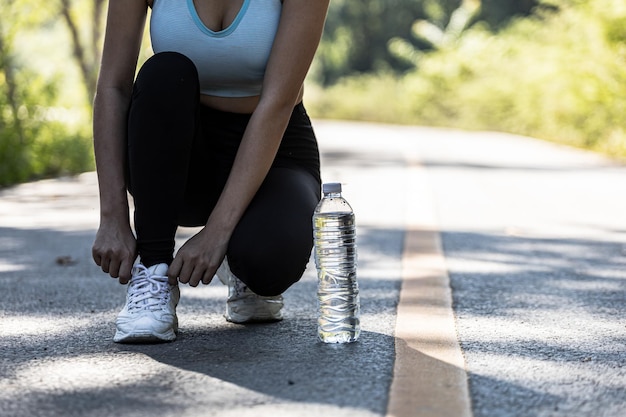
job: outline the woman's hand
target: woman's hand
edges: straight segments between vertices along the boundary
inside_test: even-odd
[[[92,250],[93,261],[113,278],[119,278],[119,283],[126,284],[130,280],[132,268],[137,254],[136,241],[131,229],[128,214],[127,186],[125,178],[127,143],[126,144],[128,110],[131,98],[133,81],[147,14],[147,5],[145,0],[110,0],[109,4],[105,38],[94,106],[93,126],[94,146],[100,196],[100,226]]]
[[[219,239],[205,227],[199,232],[185,243],[178,251],[168,271],[169,280],[172,285],[177,281],[195,287],[201,282],[206,285],[210,283],[223,260],[227,251],[228,239]]]
[[[137,255],[136,248],[136,240],[130,228],[130,225],[123,226],[101,223],[97,233],[95,241],[92,248],[92,255],[95,262],[100,267],[113,278],[118,278],[121,284],[127,284],[131,277],[132,268]]]

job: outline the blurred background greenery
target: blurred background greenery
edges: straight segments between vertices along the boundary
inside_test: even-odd
[[[346,119],[511,132],[598,151],[619,159],[626,155],[626,3],[622,0],[332,0],[324,37],[307,83],[307,106],[312,117]],[[0,187],[37,178],[71,174],[93,169],[91,134],[91,103],[97,74],[107,0],[55,0],[47,2],[32,0],[2,0],[0,11],[3,17],[0,23]],[[141,60],[151,54],[147,37]]]

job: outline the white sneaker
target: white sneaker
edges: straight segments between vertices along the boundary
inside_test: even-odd
[[[231,272],[227,260],[225,258],[216,274],[222,283],[228,286],[228,292],[227,307],[225,316],[228,321],[235,323],[268,322],[279,321],[283,319],[282,313],[283,301],[282,295],[274,296],[260,296],[253,292],[240,280]]]
[[[117,329],[113,341],[120,343],[140,343],[170,341],[175,340],[178,327],[178,322],[175,309],[180,297],[180,292],[177,285],[170,285],[166,275],[168,268],[167,264],[162,263],[147,268],[141,264],[137,264],[133,269],[127,292],[126,305],[119,314],[116,321]]]

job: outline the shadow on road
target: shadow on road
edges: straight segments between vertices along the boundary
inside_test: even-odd
[[[623,318],[626,294],[624,246],[622,242],[563,238],[539,238],[459,231],[448,231],[441,234],[449,268],[455,314],[458,318],[461,346],[470,364],[470,383],[476,415],[519,415],[521,405],[532,411],[532,415],[622,415],[626,402],[623,377],[619,370],[626,366],[626,357],[623,352],[626,341]],[[488,372],[488,376],[472,373],[472,363]],[[507,380],[507,384],[492,378],[496,374]],[[597,414],[596,404],[603,404],[604,412]],[[520,381],[520,386],[508,383]]]
[[[360,228],[360,277],[364,298],[365,320],[371,320],[359,343],[345,346],[328,346],[315,342],[314,275],[311,269],[293,294],[293,308],[285,321],[273,325],[239,326],[224,323],[215,313],[223,309],[223,299],[186,298],[186,308],[214,317],[207,326],[182,325],[180,337],[176,343],[151,346],[124,346],[111,343],[114,317],[123,300],[123,288],[102,274],[92,262],[89,254],[94,231],[62,231],[51,229],[22,229],[2,226],[0,230],[0,407],[8,416],[101,415],[124,413],[135,415],[177,415],[195,402],[218,409],[234,403],[251,408],[276,403],[346,407],[384,416],[396,343],[404,343],[374,329],[377,320],[392,320],[397,296],[402,230],[367,227]],[[601,321],[624,313],[626,286],[618,271],[624,271],[623,245],[617,242],[574,239],[539,239],[451,230],[442,234],[445,250],[452,262],[450,271],[456,314],[464,319],[513,317],[521,311],[530,315],[567,306]],[[571,363],[590,368],[626,366],[621,350],[607,348],[626,344],[623,330],[610,336],[600,334],[594,343],[530,334],[510,340],[485,328],[482,333],[462,335],[462,347],[466,352],[526,358],[561,365]],[[501,397],[502,410],[519,411],[516,401],[524,401],[537,412],[564,404],[565,396],[540,387],[533,389],[524,384],[471,373],[475,389],[473,399],[479,408],[482,397]],[[495,257],[502,270],[481,270],[480,262],[493,262]],[[454,267],[459,260],[472,261],[475,268],[467,271]],[[416,361],[435,361],[417,351],[410,351]],[[601,391],[614,393],[617,402],[625,398],[618,387]],[[57,256],[69,256],[74,262],[58,265]],[[593,327],[581,331],[593,334]]]
[[[234,404],[248,407],[270,404],[302,404],[351,408],[380,415],[384,415],[393,366],[394,342],[393,336],[366,329],[357,345],[327,346],[316,341],[315,279],[314,266],[310,264],[305,277],[287,295],[288,310],[285,321],[270,325],[240,326],[226,323],[221,315],[225,301],[188,288],[181,304],[181,331],[177,341],[170,344],[133,346],[112,344],[114,318],[124,299],[124,288],[101,272],[91,259],[90,249],[94,231],[69,231],[1,227],[0,235],[0,409],[7,410],[7,416],[79,415],[83,416],[120,414],[143,415],[179,415],[180,411],[198,404],[210,406],[214,415]],[[360,227],[359,242],[364,321],[374,328],[392,328],[399,287],[399,255],[401,251],[403,230]],[[58,256],[72,261],[58,264]]]

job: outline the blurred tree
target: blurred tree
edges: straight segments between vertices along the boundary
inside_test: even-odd
[[[410,38],[411,26],[416,18],[424,17],[423,0],[333,0],[330,7],[324,35],[317,57],[316,76],[321,84],[331,84],[341,77],[353,73],[369,72],[395,68],[409,68],[406,64],[388,52],[387,45],[388,40],[394,37]],[[441,3],[447,3],[451,1],[442,0]]]
[[[449,14],[444,14],[445,19],[438,18],[424,19],[419,19],[414,22],[412,26],[412,34],[415,40],[422,44],[426,44],[429,49],[440,49],[453,44],[460,38],[463,32],[469,27],[480,11],[480,0],[462,0],[461,4]],[[402,38],[396,37],[390,40],[388,44],[389,51],[395,56],[408,62],[416,65],[419,58],[423,55],[420,50],[416,47],[413,41]]]
[[[480,12],[477,17],[478,20],[488,23],[491,27],[495,29],[503,27],[512,17],[519,16],[526,16],[530,15],[534,8],[538,6],[541,2],[541,0],[481,0],[482,3]]]
[[[498,29],[514,16],[530,14],[543,0],[348,0],[334,0],[331,4],[324,35],[317,58],[315,73],[316,81],[324,85],[334,84],[339,78],[356,73],[367,73],[383,71],[402,72],[413,67],[422,52],[436,49],[458,38],[463,30],[478,22],[486,22],[492,29]]]
[[[58,13],[63,19],[70,33],[72,45],[72,55],[79,68],[87,94],[89,106],[94,97],[101,52],[101,48],[100,44],[104,25],[103,13],[106,0],[93,0],[90,2],[80,2],[69,0],[59,0],[58,8]],[[91,18],[87,19],[81,17],[88,5],[91,9],[87,14]],[[85,26],[84,30],[81,26]]]
[[[31,179],[85,171],[93,168],[93,159],[91,149],[91,141],[78,126],[69,126],[59,114],[63,111],[57,105],[59,77],[42,74],[34,69],[30,62],[32,54],[17,54],[18,38],[25,33],[51,24],[50,16],[54,16],[53,4],[49,2],[40,3],[33,0],[1,0],[0,5],[0,14],[3,18],[0,22],[0,186],[5,186]]]
[[[10,110],[10,115],[0,120],[4,122],[10,121],[16,134],[19,143],[25,143],[24,134],[18,114],[20,107],[18,93],[18,86],[15,77],[16,68],[12,58],[12,54],[10,50],[11,40],[11,36],[4,33],[1,21],[0,24],[0,68],[3,74],[3,84],[6,94],[5,96],[7,105]]]
[[[0,22],[0,186],[24,180],[27,176],[28,171],[27,150],[27,135],[25,131],[23,122],[22,97],[23,92],[17,80],[16,74],[19,70],[13,58],[12,46],[16,31],[11,25],[6,25],[3,18]],[[13,4],[14,0],[8,0],[8,3],[0,7],[3,16],[11,16],[6,12]]]

